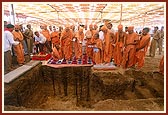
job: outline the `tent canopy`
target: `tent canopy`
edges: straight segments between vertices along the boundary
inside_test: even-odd
[[[52,25],[59,25],[63,24],[64,25],[68,23],[73,24],[80,24],[87,25],[92,23],[93,24],[99,24],[103,23],[104,20],[110,20],[114,24],[124,23],[124,25],[133,25],[137,26],[148,25],[164,25],[165,3],[163,2],[155,3],[157,2],[102,2],[37,2],[33,2],[29,3],[23,2],[15,2],[13,3],[5,2],[2,4],[4,7],[4,15],[8,16],[10,15],[9,10],[10,3],[11,4],[13,4],[15,16],[17,17],[16,22],[21,23],[43,24]],[[19,20],[20,18],[25,19],[23,20]]]

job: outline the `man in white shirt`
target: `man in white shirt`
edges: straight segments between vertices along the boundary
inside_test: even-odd
[[[103,42],[104,40],[104,34],[102,30],[101,29],[102,25],[103,26],[102,24],[99,28],[99,37]]]
[[[45,45],[49,51],[52,52],[52,50],[48,44],[46,43],[47,41],[45,37],[41,34],[40,35],[38,31],[37,31],[33,34],[35,34],[35,39],[36,51],[38,54],[38,47],[40,51],[40,52],[44,52],[43,48],[44,48]]]
[[[18,41],[14,41],[14,37],[12,33],[12,32],[14,29],[14,25],[10,24],[9,25],[8,23],[7,28],[4,32],[4,71],[5,73],[11,71],[12,69],[12,54],[11,56],[12,52],[11,53],[12,50],[12,45],[17,45],[20,43]]]

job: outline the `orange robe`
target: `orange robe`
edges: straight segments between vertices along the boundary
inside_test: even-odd
[[[110,47],[111,51],[110,52],[111,58],[114,58],[114,51],[115,45],[114,47],[116,40],[114,33],[110,30]]]
[[[51,38],[49,30],[42,30],[41,34],[43,34],[44,38],[45,36],[47,41],[51,41]]]
[[[91,31],[92,35],[91,42],[94,43],[95,39],[93,36],[95,35],[95,33],[99,32],[97,30],[93,30]]]
[[[94,48],[93,51],[93,61],[97,64],[98,64],[102,63],[103,57],[103,51],[102,53],[103,48],[103,44],[101,39],[95,39],[95,43],[96,43]]]
[[[51,35],[52,44],[55,45],[59,45],[60,44],[59,33],[60,32],[52,32]]]
[[[41,35],[42,33],[45,38],[46,38],[46,42],[47,48],[45,45],[44,50],[46,53],[47,49],[51,52],[50,49],[51,51],[51,38],[49,30],[45,30],[43,29],[41,33]]]
[[[143,48],[137,51],[135,56],[136,56],[135,60],[136,58],[135,63],[138,63],[137,67],[139,70],[142,66],[143,68],[146,53],[147,52],[150,41],[150,34],[148,34],[144,36],[141,36],[139,43],[137,44],[137,48],[141,48],[145,43],[147,45]]]
[[[125,32],[120,33],[118,32],[117,31],[115,37],[116,35],[116,41],[115,45],[113,59],[114,57],[114,63],[118,66],[120,66],[122,62],[123,55],[123,51],[125,42],[126,34]]]
[[[52,55],[53,59],[57,61],[58,60],[62,59],[62,54],[61,49],[58,49],[55,47],[51,49],[53,50]]]
[[[111,39],[111,33],[109,29],[106,28],[108,27],[102,27],[102,31],[104,32],[104,46],[103,51],[104,49],[104,58],[103,59],[105,63],[109,63],[111,60],[112,56],[112,52],[111,48],[112,50]],[[103,31],[107,31],[105,32]]]
[[[80,34],[79,35],[79,31],[76,36],[76,41],[74,43],[74,50],[76,59],[81,59],[82,57],[82,44],[84,37],[84,33]]]
[[[63,57],[67,60],[70,60],[72,57],[72,42],[73,34],[72,30],[67,31],[67,33],[64,29],[61,34],[60,41],[61,39],[61,49],[63,53]]]
[[[88,47],[92,44],[91,39],[92,38],[87,38],[86,41],[86,55],[89,56],[87,57],[92,59],[93,57],[93,48],[92,47]]]
[[[86,39],[86,53],[87,57],[92,59],[93,57],[93,48],[91,47],[87,47],[90,46],[93,42],[92,35],[93,37],[93,35],[91,30],[89,30],[85,33]]]
[[[134,32],[131,34],[127,34],[126,37],[126,46],[123,53],[123,57],[122,64],[123,68],[127,68],[131,67],[135,65],[135,60],[136,46],[135,44],[133,45],[129,45],[132,44],[130,43],[136,43],[134,42],[139,40],[138,35]]]
[[[23,36],[21,32],[19,31],[20,32],[16,32],[15,30],[11,33],[13,33],[14,39],[15,41],[19,41],[20,43],[19,44],[14,46],[14,50],[17,56],[17,61],[19,64],[23,64],[25,60],[24,55],[24,54],[23,50],[24,52],[22,43],[23,39]]]
[[[164,55],[160,61],[159,68],[160,73],[164,74]]]

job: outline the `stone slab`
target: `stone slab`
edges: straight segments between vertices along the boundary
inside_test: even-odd
[[[23,74],[27,71],[31,69],[33,67],[28,65],[24,65],[16,69],[15,70],[8,73],[4,75],[4,81],[5,83],[9,83]]]
[[[41,63],[41,61],[39,61],[31,60],[31,61],[25,64],[26,65],[33,66],[33,67]]]

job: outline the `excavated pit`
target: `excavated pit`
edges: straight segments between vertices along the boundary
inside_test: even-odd
[[[5,104],[4,111],[21,111],[25,110],[36,111],[40,110],[41,111],[100,111],[98,110],[105,111],[115,111],[119,110],[121,111],[125,110],[138,111],[164,111],[164,76],[157,72],[145,72],[133,70],[129,70],[122,72],[116,70],[112,71],[94,71],[89,67],[73,67],[55,68],[39,65],[30,71],[26,73],[18,79],[9,84],[5,84],[4,103]]]

